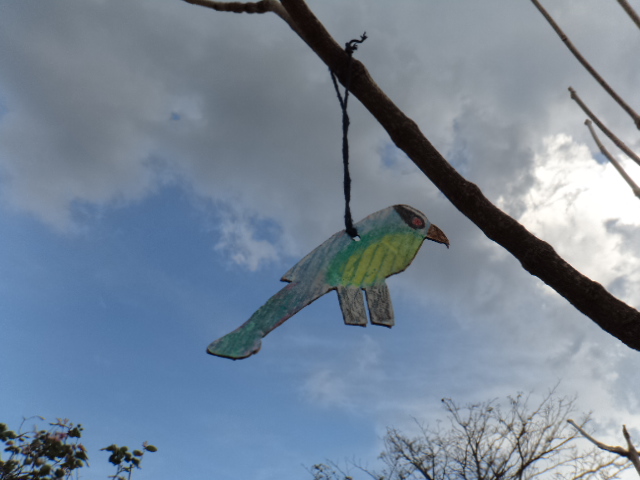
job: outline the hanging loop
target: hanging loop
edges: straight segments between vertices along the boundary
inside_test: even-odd
[[[345,92],[343,97],[340,92],[337,79],[335,73],[330,69],[330,73],[342,112],[342,127],[343,135],[342,150],[344,179],[343,183],[345,202],[345,213],[344,215],[346,232],[355,240],[359,239],[357,229],[354,227],[350,209],[351,189],[351,180],[349,170],[349,156],[348,133],[350,122],[347,110],[348,99],[351,79],[351,63],[353,52],[358,49],[358,44],[363,43],[367,38],[365,31],[360,39],[355,39],[351,40],[345,44],[345,51],[348,56],[348,60],[345,84]]]

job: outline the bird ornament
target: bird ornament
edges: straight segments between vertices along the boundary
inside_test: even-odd
[[[372,324],[390,327],[394,325],[394,314],[389,289],[384,279],[407,269],[426,238],[449,247],[449,241],[443,232],[429,221],[423,213],[409,205],[395,205],[373,213],[354,225],[358,233],[358,237],[353,238],[343,230],[333,235],[290,269],[280,280],[289,283],[273,296],[240,327],[210,344],[207,350],[209,354],[236,360],[246,358],[258,352],[261,348],[262,338],[312,302],[332,290],[336,290],[344,321],[346,325],[366,326],[367,318],[362,290],[366,291],[366,301],[369,312],[369,319]]]

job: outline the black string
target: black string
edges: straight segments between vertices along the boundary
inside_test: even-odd
[[[345,84],[345,89],[344,98],[341,96],[336,76],[334,72],[330,70],[332,80],[342,111],[342,125],[343,135],[342,150],[343,160],[344,180],[343,184],[344,188],[345,206],[345,230],[354,240],[358,235],[357,229],[353,226],[353,222],[350,209],[351,191],[351,179],[349,171],[349,158],[348,131],[350,123],[349,117],[347,111],[348,98],[351,79],[351,63],[353,51],[357,50],[358,44],[362,43],[367,39],[366,32],[358,39],[353,39],[345,44],[345,51],[348,56],[348,60]]]

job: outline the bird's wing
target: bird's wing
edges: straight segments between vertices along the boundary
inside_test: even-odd
[[[332,258],[339,252],[348,247],[349,244],[353,242],[352,238],[343,230],[332,236],[316,248],[302,259],[284,274],[281,280],[286,282],[307,281],[312,278],[323,275]]]
[[[363,247],[363,245],[358,246],[358,242],[349,236],[345,230],[341,230],[322,243],[290,269],[280,280],[290,282],[298,281],[322,274],[328,267],[335,257],[339,255],[347,249],[358,249]],[[384,225],[390,216],[396,215],[393,207],[388,207],[371,214],[354,225],[359,235],[360,239],[368,237],[371,233],[378,229],[380,225]]]
[[[362,236],[360,242],[349,245],[335,256],[327,269],[327,282],[331,285],[352,285],[364,288],[382,284],[387,277],[403,271],[412,261],[425,238],[412,232],[396,232],[390,229],[379,229]]]

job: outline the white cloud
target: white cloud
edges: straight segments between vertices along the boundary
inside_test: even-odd
[[[612,224],[640,232],[640,204],[624,181],[610,164],[600,164],[595,161],[587,147],[576,142],[568,135],[558,134],[544,139],[542,152],[536,156],[533,172],[536,184],[522,196],[527,210],[519,219],[537,235],[551,243],[564,258],[589,277],[608,286],[621,277],[627,282],[639,286],[640,259],[637,253],[623,247],[624,238],[607,225]],[[640,296],[635,293],[624,300],[639,303]],[[638,168],[629,164],[631,174],[638,176]],[[638,292],[638,288],[627,288],[626,293]]]
[[[257,220],[235,210],[219,214],[220,220],[215,231],[219,236],[214,248],[218,251],[222,252],[234,263],[254,271],[265,262],[274,261],[279,258],[279,252],[273,241],[257,238],[259,228]]]
[[[302,390],[304,394],[311,402],[324,407],[344,409],[351,412],[362,410],[367,403],[371,393],[383,388],[385,376],[380,367],[380,347],[371,337],[365,334],[355,349],[347,354],[340,355],[342,361],[327,363],[319,366],[310,372]]]

